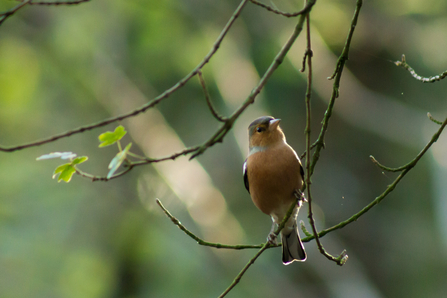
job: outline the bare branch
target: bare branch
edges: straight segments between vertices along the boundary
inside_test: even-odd
[[[156,202],[163,211],[171,220],[177,227],[194,240],[200,245],[212,247],[217,248],[228,249],[232,249],[237,250],[251,248],[260,248],[264,245],[227,245],[218,243],[214,243],[208,242],[200,238],[190,231],[175,217],[165,208],[159,199],[157,199]],[[270,246],[273,247],[274,245]]]
[[[428,118],[433,122],[439,125],[442,125],[442,122],[438,120],[437,120],[431,115],[432,114],[428,112],[427,115]]]
[[[33,2],[33,0],[15,0],[18,2],[22,2],[13,8],[4,12],[0,13],[0,25],[9,17],[11,16],[26,5],[45,5],[50,6],[50,5],[54,6],[59,5],[75,5],[91,1],[89,0],[80,0],[68,1],[64,2],[64,1],[49,2],[43,1],[37,2]]]
[[[306,53],[308,70],[307,71],[307,87],[305,99],[306,109],[306,126],[305,130],[306,142],[306,148],[307,156],[310,156],[311,144],[311,104],[312,82],[312,53],[310,29],[310,18],[307,14],[306,21],[306,25],[307,33],[306,31],[307,46]],[[306,158],[306,175],[305,179],[307,192],[308,206],[308,216],[311,227],[320,253],[330,260],[335,262],[341,266],[347,261],[348,257],[345,250],[338,257],[334,257],[325,250],[319,238],[313,214],[312,205],[311,182],[311,167],[311,162],[310,158]]]
[[[315,3],[315,1],[309,1],[303,9],[297,12],[291,13],[283,12],[273,8],[267,5],[262,3],[255,0],[250,0],[250,2],[276,14],[282,15],[286,17],[295,17],[300,15],[307,14],[311,9],[311,8]]]
[[[77,128],[42,140],[14,147],[4,147],[0,146],[0,151],[7,152],[11,152],[42,145],[48,143],[80,133],[97,128],[138,115],[155,106],[163,100],[182,87],[205,66],[216,52],[231,27],[239,16],[242,10],[248,1],[249,0],[242,0],[242,1],[237,8],[218,37],[209,53],[204,58],[191,72],[176,84],[148,103],[139,108],[127,113],[95,123]],[[26,4],[30,1],[31,0],[27,0]]]
[[[24,1],[13,8],[4,12],[0,13],[0,25],[9,17],[13,15],[15,13],[20,9],[30,3],[33,0],[26,0]]]
[[[390,193],[394,190],[397,185],[403,178],[418,162],[422,157],[429,149],[438,139],[447,124],[447,119],[445,119],[438,131],[433,135],[431,139],[418,155],[414,158],[392,183],[387,188],[383,193],[374,199],[371,203],[366,206],[360,211],[352,216],[348,219],[330,228],[324,230],[319,233],[318,236],[321,237],[335,230],[340,229],[349,224],[356,221],[373,207],[379,203]],[[302,241],[306,242],[314,239],[314,236],[304,238]]]
[[[249,261],[239,273],[230,285],[219,297],[219,298],[223,298],[224,297],[238,284],[242,277],[249,268],[264,251],[272,246],[272,244],[271,243],[267,241],[257,253]]]
[[[358,18],[363,2],[362,0],[357,0],[356,8],[354,14],[351,24],[351,27],[347,37],[343,51],[337,62],[336,68],[333,75],[329,78],[334,79],[333,89],[331,97],[322,122],[322,126],[317,140],[315,143],[315,148],[310,169],[311,169],[310,174],[311,176],[313,174],[315,166],[319,158],[321,149],[325,148],[324,140],[326,132],[327,131],[330,117],[331,117],[336,98],[338,98],[339,94],[339,85],[345,62],[347,61],[352,38],[357,22]]]
[[[399,167],[395,168],[387,167],[378,162],[374,157],[375,156],[370,155],[370,158],[374,164],[375,164],[380,168],[385,171],[392,172],[399,172],[405,170],[409,164]]]
[[[295,28],[294,31],[282,48],[276,56],[260,80],[258,84],[252,91],[250,95],[240,107],[232,114],[218,131],[206,142],[205,142],[197,152],[191,156],[191,159],[196,157],[204,152],[208,148],[218,142],[221,142],[225,136],[231,129],[234,123],[241,114],[254,102],[256,97],[261,91],[273,73],[279,66],[283,61],[286,55],[298,37],[302,30],[305,18],[303,15],[301,15]],[[308,2],[313,4],[309,6],[311,8],[315,1],[316,0],[312,0]]]
[[[405,69],[410,72],[410,73],[415,79],[424,83],[433,83],[439,81],[440,81],[446,77],[447,77],[447,71],[445,71],[439,75],[427,77],[422,77],[416,73],[412,67],[406,63],[405,55],[403,53],[401,60],[402,61],[398,61],[394,62],[395,65],[403,67]]]
[[[211,102],[209,94],[204,80],[201,71],[199,71],[198,74],[199,80],[203,90],[206,100],[208,106],[212,114],[217,120],[221,122],[225,122],[227,119],[219,115],[213,106]]]
[[[76,0],[72,1],[61,1],[49,2],[45,1],[35,2],[29,2],[29,5],[44,5],[49,6],[68,5],[75,5],[87,2],[90,2],[90,0]]]
[[[267,241],[267,242],[263,244],[260,250],[255,254],[238,274],[231,284],[230,285],[219,297],[220,298],[224,297],[225,296],[238,284],[242,277],[251,265],[253,265],[257,258],[268,248],[280,246],[275,244],[270,241]],[[297,200],[292,203],[282,221],[275,231],[273,233],[277,236],[278,236],[280,232],[284,227],[286,223],[292,214],[298,201],[301,198],[297,198]]]

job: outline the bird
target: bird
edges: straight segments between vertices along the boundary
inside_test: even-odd
[[[307,256],[297,228],[297,217],[299,209],[306,200],[302,191],[304,183],[304,171],[299,158],[295,151],[286,141],[285,135],[279,125],[281,120],[268,116],[263,116],[254,120],[248,127],[249,143],[249,152],[243,166],[244,184],[251,197],[254,204],[260,211],[270,216],[273,222],[271,231],[267,239],[271,242],[276,243],[276,237],[273,233],[275,226],[279,225],[294,202],[296,202],[293,212],[281,232],[282,250],[282,263],[287,265],[295,261],[305,261]]]

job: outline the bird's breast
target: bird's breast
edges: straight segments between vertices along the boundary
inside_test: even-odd
[[[250,155],[247,160],[247,174],[250,187],[250,194],[255,205],[263,212],[269,215],[275,214],[279,216],[286,212],[290,205],[295,200],[294,191],[302,188],[303,183],[300,171],[301,164],[292,148],[285,144],[285,145],[277,148],[273,148],[255,153]]]

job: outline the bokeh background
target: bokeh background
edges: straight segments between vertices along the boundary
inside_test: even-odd
[[[98,135],[116,127],[118,123],[41,146],[10,153],[0,152],[0,297],[218,297],[256,250],[230,251],[200,246],[178,229],[154,203],[157,198],[190,230],[206,240],[229,244],[259,244],[266,240],[271,220],[255,208],[242,182],[242,165],[248,150],[246,127],[255,118],[264,114],[279,117],[289,142],[299,154],[305,151],[305,75],[299,72],[304,51],[303,33],[253,105],[242,115],[222,144],[217,144],[192,161],[187,158],[136,168],[122,178],[107,182],[93,182],[76,175],[69,184],[50,179],[60,160],[36,161],[36,157],[53,151],[72,151],[90,160],[79,167],[90,174],[106,176],[108,163],[117,152],[115,147],[98,148]],[[0,145],[12,146],[30,142],[130,111],[144,104],[183,78],[203,59],[239,2],[235,0],[221,1],[176,0],[154,1],[94,1],[74,6],[27,6],[0,25]],[[387,166],[400,166],[412,160],[439,127],[426,117],[427,111],[441,121],[447,116],[446,81],[425,85],[392,63],[404,55],[418,73],[426,77],[443,72],[447,67],[447,2],[436,0],[367,0],[363,5],[325,144],[312,181],[318,229],[327,228],[351,216],[383,192],[397,175],[383,172],[370,161],[370,154]],[[314,241],[305,244],[309,260],[283,267],[280,249],[270,249],[259,258],[227,297],[443,297],[447,291],[447,158],[445,152],[447,138],[444,134],[390,195],[359,220],[321,239],[327,250],[336,255],[346,248],[350,260],[341,268],[318,253]],[[209,64],[202,70],[214,104],[223,115],[229,115],[245,100],[295,26],[296,20],[275,15],[249,3]],[[148,112],[120,123],[129,131],[122,144],[133,143],[132,152],[158,158],[206,141],[219,126],[209,112],[199,83],[196,78]],[[333,82],[328,80],[343,47],[355,6],[355,0],[319,0],[311,12],[314,74],[312,131],[315,140],[330,94]],[[303,1],[277,0],[272,3],[284,11],[298,11]],[[1,0],[1,12],[18,4],[14,1]],[[307,207],[302,208],[299,218],[307,223]]]

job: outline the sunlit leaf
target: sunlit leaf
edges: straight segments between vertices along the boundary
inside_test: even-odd
[[[113,158],[108,167],[109,169],[109,171],[107,177],[109,180],[118,169],[125,160],[127,156],[128,152],[131,147],[132,143],[129,143],[125,148],[124,150],[120,152]]]
[[[99,147],[103,147],[111,145],[120,140],[127,132],[123,126],[121,125],[117,127],[114,132],[110,132],[110,131],[104,133],[99,136],[99,141],[102,142],[99,146]]]
[[[86,156],[81,156],[83,157],[78,157],[73,160],[71,164],[74,165],[80,164],[88,160],[88,157]]]
[[[68,183],[71,179],[76,170],[72,164],[71,163],[67,163],[59,166],[55,169],[53,176],[53,179],[58,176],[58,182],[60,182],[62,180]]]
[[[45,154],[35,159],[37,160],[41,160],[57,158],[66,159],[70,159],[76,157],[76,154],[71,152],[51,152],[53,153]]]

